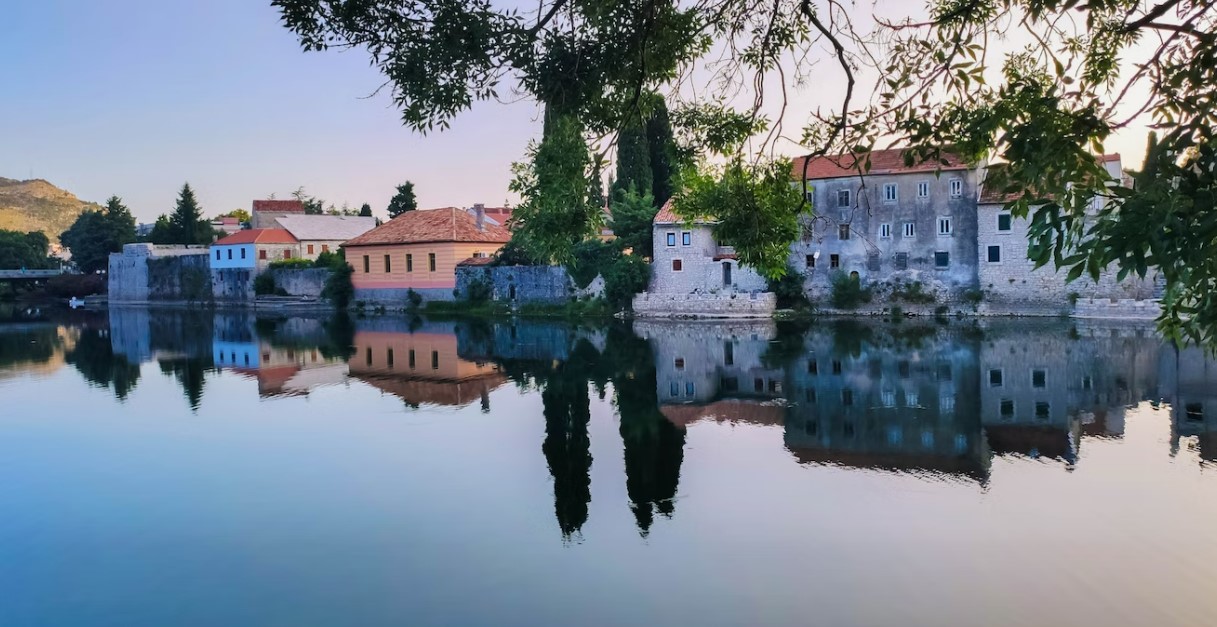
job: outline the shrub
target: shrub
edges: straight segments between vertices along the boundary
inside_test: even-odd
[[[46,290],[50,295],[61,298],[82,297],[90,295],[106,293],[107,288],[105,276],[97,274],[82,274],[76,275],[67,274],[52,277],[46,281]]]
[[[346,262],[343,253],[335,253],[328,251],[324,251],[318,255],[317,259],[313,263],[314,267],[321,268],[328,268],[334,270],[339,270]]]
[[[269,269],[306,269],[316,267],[314,262],[305,258],[296,257],[288,259],[274,261],[269,264]]]
[[[407,298],[408,308],[413,310],[419,308],[423,302],[423,297],[417,292],[413,288],[409,288],[407,292]]]
[[[256,276],[253,283],[254,291],[256,295],[267,295],[274,294],[276,286],[273,276],[268,272],[264,272]]]
[[[643,258],[633,255],[622,255],[610,265],[604,268],[601,273],[605,281],[605,298],[611,306],[617,309],[622,309],[630,306],[634,295],[645,290],[649,282],[651,267]]]
[[[962,298],[965,302],[973,305],[977,305],[983,300],[984,292],[979,289],[970,289],[963,292]]]
[[[902,300],[909,303],[920,304],[927,304],[935,301],[935,297],[933,293],[924,291],[924,286],[919,280],[906,285],[902,284],[897,284],[894,288],[891,296],[892,300]]]
[[[855,309],[861,304],[871,302],[871,291],[862,287],[859,279],[838,271],[831,276],[831,285],[830,302],[835,309]]]
[[[1080,293],[1073,291],[1068,294],[1068,299],[1071,306],[1075,306],[1080,298]]]
[[[949,312],[949,308],[946,304],[938,306],[935,310],[935,316],[946,316]]]
[[[466,287],[465,300],[474,305],[480,305],[490,301],[492,294],[492,288],[488,280],[471,280]]]
[[[803,275],[788,264],[786,272],[780,279],[768,279],[767,289],[775,294],[778,308],[787,309],[805,309],[811,306],[803,287]]]
[[[354,295],[354,289],[352,281],[353,269],[350,265],[344,262],[336,268],[327,279],[321,295],[339,309],[347,309]]]
[[[603,269],[616,262],[621,255],[617,246],[595,239],[583,241],[575,246],[572,251],[573,261],[565,267],[576,286],[581,289],[587,287]]]

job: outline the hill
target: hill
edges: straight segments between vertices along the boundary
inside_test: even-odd
[[[61,189],[42,179],[17,180],[0,177],[0,229],[20,231],[41,231],[53,242],[57,242],[60,234],[72,225],[76,218],[87,209],[101,209],[100,205],[80,200],[70,192]]]

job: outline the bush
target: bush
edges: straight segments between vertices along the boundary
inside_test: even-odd
[[[869,289],[864,289],[861,285],[860,279],[838,271],[831,276],[831,285],[830,304],[837,309],[855,309],[861,304],[871,302],[871,293]]]
[[[266,295],[275,294],[276,286],[273,276],[268,272],[264,272],[256,276],[253,283],[254,291],[256,295]]]
[[[616,261],[604,268],[601,273],[605,281],[605,298],[611,306],[617,309],[622,309],[631,306],[633,297],[647,288],[650,278],[651,266],[641,257],[633,255],[621,255]]]
[[[962,296],[963,301],[970,304],[975,305],[979,304],[983,300],[984,292],[979,289],[969,289],[964,292]]]
[[[409,288],[407,292],[407,298],[408,308],[414,310],[418,309],[423,304],[423,297],[417,292],[413,288]]]
[[[572,251],[573,261],[565,267],[577,287],[582,289],[587,287],[603,269],[614,263],[622,256],[616,245],[604,242],[597,239],[590,239],[577,244]]]
[[[353,269],[348,263],[344,262],[335,268],[323,287],[321,295],[339,309],[345,309],[349,306],[354,295],[354,289],[352,281]]]
[[[305,258],[297,257],[293,258],[273,261],[269,264],[269,268],[274,269],[304,269],[314,267],[314,262]]]
[[[769,279],[767,289],[775,294],[777,301],[777,307],[783,309],[805,309],[811,306],[803,287],[803,275],[788,264],[785,275],[778,279]]]
[[[50,295],[61,298],[82,297],[97,294],[104,294],[107,290],[106,278],[102,275],[96,274],[82,274],[78,275],[66,274],[53,277],[46,281],[46,290]]]
[[[909,303],[920,304],[928,304],[935,301],[935,297],[933,293],[924,291],[923,284],[919,281],[915,281],[909,284],[897,284],[893,289],[891,296],[892,300],[902,300]]]
[[[492,288],[488,280],[474,280],[469,282],[466,289],[465,300],[474,305],[480,305],[490,301],[492,294]]]
[[[333,270],[337,270],[346,264],[345,258],[342,253],[335,253],[328,251],[324,251],[318,255],[317,259],[313,262],[313,266],[319,268],[327,268]]]

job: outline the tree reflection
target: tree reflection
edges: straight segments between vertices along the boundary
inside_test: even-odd
[[[590,417],[586,355],[576,353],[572,358],[540,377],[544,379],[542,397],[546,427],[546,435],[542,449],[554,482],[555,514],[563,537],[568,540],[578,533],[587,519],[590,500],[590,472],[592,461],[588,428]]]
[[[125,400],[138,383],[140,375],[139,365],[131,363],[123,356],[114,352],[108,329],[83,327],[80,331],[80,335],[73,349],[68,352],[65,357],[67,363],[72,364],[89,383],[102,387],[112,388],[115,395],[119,400]]]
[[[162,359],[157,361],[162,373],[173,377],[182,386],[184,394],[192,410],[196,412],[200,405],[205,383],[206,372],[210,369],[210,365],[201,358],[181,358],[179,359]]]

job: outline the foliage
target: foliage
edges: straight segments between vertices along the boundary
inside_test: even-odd
[[[605,298],[611,306],[619,310],[631,307],[633,297],[647,288],[650,279],[651,265],[637,255],[620,255],[616,260],[602,271],[605,282]]]
[[[255,277],[253,283],[254,293],[257,295],[273,295],[276,291],[276,283],[272,274],[268,272],[263,272]]]
[[[745,163],[737,157],[721,168],[690,169],[681,176],[686,190],[675,197],[674,210],[688,220],[714,220],[714,236],[720,244],[734,247],[740,263],[752,267],[763,276],[774,280],[786,274],[790,246],[800,234],[799,216],[809,209],[802,205],[802,199],[797,189],[790,184],[790,162],[781,160],[755,165]]]
[[[0,230],[0,269],[43,269],[55,267],[56,263],[49,256],[49,239],[40,232],[34,231],[26,233],[4,230]]]
[[[935,295],[931,292],[926,292],[921,281],[913,281],[909,283],[898,283],[894,285],[891,294],[891,300],[896,301],[903,301],[915,304],[927,304],[935,301]]]
[[[651,113],[646,122],[646,129],[652,185],[651,194],[655,207],[661,207],[674,193],[674,180],[677,173],[677,149],[667,106],[662,97],[652,94],[649,99],[652,107]]]
[[[600,273],[620,256],[618,249],[613,245],[596,239],[588,239],[576,245],[572,252],[572,261],[566,265],[566,269],[577,287],[581,289],[586,288]]]
[[[238,208],[226,213],[220,214],[217,218],[231,217],[237,219],[240,223],[245,224],[251,222],[252,218],[250,212],[242,208]]]
[[[156,244],[199,245],[210,244],[214,239],[215,235],[209,221],[203,217],[192,188],[186,182],[181,189],[173,212],[167,216],[159,216],[148,239]]]
[[[60,298],[82,297],[99,294],[105,294],[107,290],[107,282],[105,276],[98,274],[66,274],[49,278],[46,283],[46,291],[53,296]]]
[[[359,211],[359,217],[373,217],[371,206],[367,203],[363,203]]]
[[[305,269],[317,267],[328,267],[319,265],[315,261],[300,257],[272,261],[269,265],[269,269]]]
[[[512,238],[497,251],[493,257],[491,264],[493,266],[528,266],[539,265],[542,263],[527,252],[521,243],[520,231],[516,231],[512,233]]]
[[[859,279],[846,274],[840,270],[832,274],[830,278],[831,289],[830,296],[830,302],[833,308],[840,309],[855,309],[862,304],[870,302],[871,298],[871,293],[869,289],[863,288]]]
[[[203,303],[213,300],[213,294],[210,273],[205,268],[188,267],[181,269],[180,276],[181,296],[189,303]]]
[[[354,289],[352,279],[354,270],[348,263],[344,262],[336,266],[324,285],[321,296],[329,301],[340,310],[345,310],[350,304],[354,297]]]
[[[416,311],[423,303],[423,297],[416,291],[412,288],[409,288],[407,292],[407,307]]]
[[[480,305],[490,301],[492,294],[492,286],[488,280],[480,280],[476,279],[471,281],[467,284],[466,291],[464,295],[466,301],[474,305]]]
[[[645,122],[634,115],[627,125],[619,131],[617,143],[616,162],[616,172],[612,192],[614,197],[625,191],[650,195],[653,187],[653,177],[650,161],[650,147],[648,141]]]
[[[793,267],[788,266],[786,273],[775,279],[767,279],[767,291],[775,293],[778,309],[805,309],[810,308],[811,304],[806,294],[803,283],[804,276]]]
[[[128,209],[117,196],[111,196],[103,211],[86,211],[80,215],[70,228],[60,236],[61,243],[71,251],[72,260],[82,272],[91,273],[107,269],[109,253],[121,252],[123,244],[135,242],[135,219]]]
[[[396,191],[387,208],[390,219],[395,218],[403,213],[417,209],[417,203],[414,190],[414,185],[411,181],[407,181],[396,187]]]
[[[513,164],[514,177],[508,189],[522,197],[522,203],[513,211],[513,219],[518,225],[513,237],[530,258],[564,265],[571,261],[574,245],[595,234],[603,220],[603,213],[597,203],[589,202],[588,193],[593,175],[592,162],[578,122],[570,117],[547,118],[547,131],[541,143],[530,145],[528,162]]]
[[[339,269],[346,264],[344,253],[344,249],[339,249],[338,253],[327,251],[321,252],[313,263],[313,266],[319,268],[327,268],[333,270]]]
[[[614,196],[611,206],[612,222],[613,231],[622,250],[632,250],[633,254],[648,258],[653,257],[653,245],[652,224],[657,211],[655,199],[649,194],[641,195],[632,188],[622,191]]]

